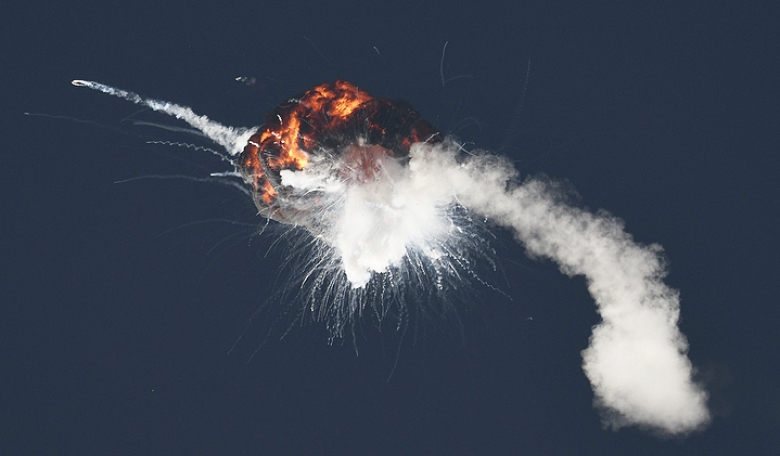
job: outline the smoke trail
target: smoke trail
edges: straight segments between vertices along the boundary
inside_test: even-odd
[[[705,391],[692,381],[693,368],[686,355],[688,343],[677,327],[679,312],[678,293],[661,282],[665,272],[658,245],[640,246],[625,232],[621,221],[604,213],[594,214],[563,204],[554,186],[539,180],[531,180],[516,185],[516,170],[503,159],[488,155],[474,156],[461,160],[445,146],[413,145],[410,169],[417,185],[438,193],[443,204],[448,197],[455,198],[466,207],[491,219],[497,224],[510,228],[532,256],[549,258],[558,264],[562,272],[570,276],[584,275],[603,321],[594,328],[589,347],[582,352],[584,370],[594,390],[596,405],[604,410],[605,424],[614,428],[629,425],[647,426],[670,434],[685,433],[702,427],[709,422]]]
[[[113,87],[93,81],[75,79],[71,81],[72,86],[85,87],[127,100],[133,103],[145,106],[153,110],[181,119],[200,131],[207,137],[227,150],[230,155],[236,155],[241,152],[247,140],[252,134],[254,129],[227,127],[211,120],[207,117],[195,114],[191,108],[160,100],[145,98],[135,93]]]

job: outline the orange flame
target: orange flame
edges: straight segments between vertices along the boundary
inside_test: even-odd
[[[389,155],[403,156],[407,154],[412,143],[423,141],[440,141],[439,133],[407,105],[374,98],[343,79],[317,86],[275,108],[266,118],[266,123],[250,138],[239,159],[240,168],[246,179],[252,186],[256,196],[255,201],[262,215],[285,222],[289,221],[278,206],[280,170],[303,170],[309,162],[310,154],[319,147],[329,148],[337,153],[343,153],[354,145],[346,142],[360,139],[364,144],[380,146]]]

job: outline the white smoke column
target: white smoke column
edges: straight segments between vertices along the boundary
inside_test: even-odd
[[[545,257],[555,261],[566,275],[584,275],[603,322],[594,328],[589,347],[583,351],[583,368],[594,390],[596,404],[604,410],[605,424],[615,428],[627,425],[647,426],[670,434],[685,433],[703,427],[710,420],[706,404],[707,394],[692,379],[693,368],[686,355],[688,343],[677,327],[679,312],[678,292],[663,284],[664,265],[659,255],[660,245],[640,246],[623,229],[622,222],[606,214],[593,214],[561,203],[553,186],[538,180],[530,180],[521,185],[515,184],[516,171],[506,160],[486,155],[469,157],[459,161],[445,146],[413,145],[410,165],[412,179],[426,183],[419,186],[438,193],[442,203],[453,195],[466,207],[491,219],[497,224],[510,228],[532,256]]]

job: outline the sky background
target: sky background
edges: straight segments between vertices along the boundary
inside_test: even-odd
[[[0,235],[0,454],[341,454],[707,455],[780,453],[779,220],[780,122],[778,87],[780,19],[776,2],[636,2],[502,2],[487,7],[481,2],[208,2],[30,2],[0,4]],[[321,324],[294,325],[283,339],[291,318],[282,267],[290,241],[275,227],[260,235],[251,200],[228,188],[180,179],[123,180],[152,175],[202,177],[225,168],[209,153],[147,143],[151,141],[185,141],[207,146],[196,137],[140,124],[179,125],[121,100],[69,85],[73,78],[93,80],[185,105],[229,126],[258,126],[272,106],[317,84],[344,77],[374,95],[408,100],[431,122],[468,144],[508,156],[524,176],[543,174],[568,183],[581,195],[580,206],[619,215],[637,242],[662,244],[670,266],[666,283],[681,291],[681,328],[690,343],[689,355],[711,395],[712,425],[686,438],[663,439],[638,429],[604,430],[579,355],[599,317],[582,279],[563,276],[551,262],[530,260],[507,232],[496,231],[498,272],[482,271],[491,288],[477,283],[458,308],[459,321],[431,316],[401,333],[365,321],[352,339],[330,345]],[[235,77],[254,77],[256,84],[241,84]]]

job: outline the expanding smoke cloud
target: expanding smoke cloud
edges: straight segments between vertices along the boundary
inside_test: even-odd
[[[583,368],[594,390],[596,406],[602,407],[605,424],[615,429],[627,425],[645,426],[670,434],[685,433],[703,427],[709,420],[705,391],[692,380],[693,368],[686,355],[688,343],[678,329],[679,305],[678,293],[662,282],[665,272],[658,245],[640,246],[625,232],[621,221],[605,213],[594,214],[566,205],[553,184],[532,179],[518,185],[517,173],[508,161],[491,155],[471,155],[460,153],[457,143],[445,142],[440,144],[417,143],[411,147],[409,167],[401,167],[391,160],[381,167],[381,174],[373,183],[356,186],[343,184],[328,167],[315,163],[305,170],[283,173],[283,184],[305,192],[314,190],[339,195],[339,218],[325,235],[340,253],[347,276],[355,287],[364,286],[374,272],[382,272],[400,263],[407,250],[415,250],[436,260],[438,246],[445,244],[452,231],[446,216],[447,208],[459,204],[511,230],[532,256],[552,259],[569,276],[584,275],[603,321],[594,328],[589,347],[583,351]]]
[[[532,257],[550,258],[568,276],[583,275],[603,321],[593,329],[589,347],[582,352],[584,370],[594,390],[596,405],[604,410],[605,424],[614,428],[635,424],[670,434],[681,434],[702,428],[709,422],[706,392],[692,380],[693,368],[687,357],[687,342],[678,329],[679,303],[678,293],[661,282],[665,274],[660,245],[640,246],[623,229],[622,221],[604,213],[593,214],[565,204],[554,185],[534,178],[521,183],[512,165],[500,156],[463,154],[459,145],[451,141],[434,144],[422,142],[412,143],[407,164],[376,145],[354,144],[344,154],[325,153],[314,155],[303,169],[282,169],[279,175],[285,196],[279,195],[275,207],[289,210],[281,221],[305,226],[313,235],[330,246],[353,289],[359,290],[369,284],[374,274],[382,274],[402,266],[405,258],[425,258],[428,264],[447,263],[450,246],[462,239],[464,228],[451,215],[458,205],[511,230]],[[73,84],[107,93],[185,120],[223,147],[233,156],[239,154],[253,130],[228,128],[192,112],[189,108],[151,99],[91,81],[74,80]],[[214,175],[247,179],[239,171]]]

